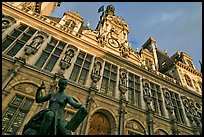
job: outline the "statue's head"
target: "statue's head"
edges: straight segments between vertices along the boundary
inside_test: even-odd
[[[68,80],[65,78],[61,78],[58,82],[58,84],[59,88],[64,89],[65,89],[68,83]]]

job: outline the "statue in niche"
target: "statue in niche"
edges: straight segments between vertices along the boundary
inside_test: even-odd
[[[36,49],[37,49],[39,45],[43,42],[43,37],[41,36],[36,36],[33,40],[30,46]]]
[[[65,54],[64,58],[60,61],[60,66],[62,70],[64,70],[70,67],[71,66],[71,62],[70,64],[72,58],[74,57],[74,50],[70,49],[65,53]]]
[[[171,96],[169,92],[165,92],[164,97],[165,95],[165,102],[167,106],[173,106],[172,99],[171,101]]]
[[[100,62],[96,62],[94,65],[93,72],[95,74],[100,75],[101,65],[101,63]]]
[[[100,73],[100,69],[101,71],[102,66],[100,62],[95,62],[91,76],[91,77],[93,81],[93,86],[97,86],[95,85],[98,80],[99,82],[100,77],[101,79]]]
[[[48,108],[46,108],[40,111],[32,117],[24,127],[22,135],[70,135],[72,130],[74,132],[80,124],[84,119],[88,113],[86,108],[85,106],[74,101],[72,97],[68,96],[64,91],[66,88],[68,82],[66,78],[61,78],[58,82],[58,87],[59,87],[57,92],[50,92],[46,95],[41,97],[41,93],[40,93],[42,89],[46,89],[44,83],[42,82],[41,86],[37,89],[36,96],[36,103],[41,103],[49,100],[49,104]],[[71,121],[66,121],[64,118],[64,108],[66,107],[67,103],[71,105],[73,107],[80,110],[72,117]]]
[[[190,102],[189,105],[189,113],[193,116],[197,116],[197,111],[195,106],[194,106],[193,102]]]
[[[74,51],[70,49],[66,52],[65,58],[64,56],[64,61],[68,62],[69,63],[74,56]]]
[[[150,92],[150,87],[148,83],[144,83],[143,88],[144,88],[143,91],[144,92],[144,96],[149,97],[151,97]]]

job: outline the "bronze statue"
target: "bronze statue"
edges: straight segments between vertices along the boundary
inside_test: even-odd
[[[68,82],[66,78],[61,78],[58,82],[59,87],[57,92],[51,92],[44,96],[41,96],[40,93],[42,89],[46,89],[43,82],[40,87],[37,89],[36,96],[36,103],[41,103],[49,100],[49,104],[48,108],[46,108],[34,115],[24,127],[22,135],[67,135],[71,134],[71,131],[75,131],[76,129],[84,119],[88,113],[87,114],[87,110],[84,105],[78,103],[74,101],[72,97],[68,96],[64,91],[66,88]],[[67,104],[68,103],[73,107],[80,110],[73,116],[73,117],[70,121],[66,121],[64,118],[64,109]]]

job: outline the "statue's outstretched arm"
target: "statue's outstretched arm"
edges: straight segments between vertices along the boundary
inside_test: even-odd
[[[67,103],[68,103],[73,107],[76,109],[78,109],[83,105],[81,104],[80,104],[74,101],[74,99],[72,97],[68,96],[67,99]]]

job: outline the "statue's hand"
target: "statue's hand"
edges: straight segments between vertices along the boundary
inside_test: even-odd
[[[39,90],[46,89],[44,82],[45,81],[42,81],[41,86],[38,88],[41,89]]]

